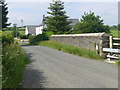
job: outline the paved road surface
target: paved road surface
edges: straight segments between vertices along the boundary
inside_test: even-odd
[[[90,60],[86,58],[81,57],[69,54],[56,50],[47,47],[39,46],[23,46],[31,61],[31,65],[30,63],[26,68],[24,80],[23,84],[23,88],[117,88],[118,86],[118,67],[115,65],[111,64],[101,61],[94,60]]]

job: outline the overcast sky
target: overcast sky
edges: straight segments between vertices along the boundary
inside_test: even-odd
[[[93,0],[92,0],[88,2],[88,0],[85,0],[84,2],[80,0],[74,0],[74,2],[71,0],[71,1],[69,0],[65,0],[68,2],[65,2],[65,9],[66,13],[69,17],[70,18],[80,19],[81,17],[84,13],[85,12],[93,11],[95,14],[101,16],[101,19],[103,19],[105,24],[111,25],[115,25],[118,24],[118,4],[117,0],[108,0],[110,1],[106,0],[103,0],[96,2]],[[24,25],[37,25],[41,24],[42,18],[43,15],[47,15],[48,8],[49,6],[50,0],[44,0],[44,2],[40,2],[43,0],[28,0],[30,1],[26,0],[16,0],[16,3],[15,0],[7,0],[9,13],[8,15],[9,19],[9,22],[18,24],[18,26],[21,26],[21,19],[23,19],[24,23]]]

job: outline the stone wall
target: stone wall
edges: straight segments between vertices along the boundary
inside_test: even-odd
[[[78,47],[83,48],[94,51],[96,51],[101,55],[99,56],[103,56],[104,58],[105,54],[102,50],[104,48],[109,48],[110,44],[109,46],[109,36],[111,35],[104,33],[88,33],[86,34],[70,34],[66,35],[68,34],[64,35],[52,35],[50,39],[54,41],[55,41],[66,44],[73,45]]]

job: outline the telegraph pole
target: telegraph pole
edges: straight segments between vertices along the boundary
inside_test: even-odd
[[[21,19],[22,29],[23,27],[23,19]]]
[[[22,26],[21,27],[23,28],[23,19],[21,19],[21,22]],[[23,33],[24,36],[24,31]],[[23,31],[25,30],[21,30]]]
[[[44,31],[44,27],[45,15],[43,15],[43,21],[42,19],[43,27],[43,33]]]
[[[17,37],[17,23],[16,25],[16,39]]]
[[[17,24],[13,24],[14,29],[15,33],[15,37],[17,38]]]
[[[0,1],[0,14],[1,12],[0,17],[0,23],[1,21],[0,26],[0,31],[2,31],[2,1]]]

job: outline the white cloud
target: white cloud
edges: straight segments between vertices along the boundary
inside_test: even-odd
[[[95,14],[101,16],[101,17],[104,21],[105,24],[114,25],[112,24],[117,24],[118,22],[118,8],[117,3],[113,2],[115,3],[108,2],[98,3],[93,2],[95,3],[79,3],[75,4],[77,3],[71,4],[65,7],[68,15],[70,15],[70,17],[75,18],[79,18],[80,20],[80,18],[84,13],[85,12],[93,11]]]
[[[68,2],[119,2],[119,0],[63,0],[61,1]],[[53,0],[7,0],[7,2],[51,2]]]
[[[23,19],[24,23],[24,25],[30,25],[28,24],[33,25],[31,24],[35,25],[38,25],[42,22],[40,20],[42,16],[42,15],[37,14],[33,13],[29,15],[27,13],[23,13],[19,12],[21,13],[18,12],[16,13],[9,14],[10,19],[9,20],[10,23],[11,21],[13,25],[15,23],[19,25],[17,26],[21,26],[21,19]]]
[[[50,4],[48,3],[20,3],[14,2],[10,2],[8,3],[9,13],[8,15],[9,19],[9,23],[10,21],[13,25],[15,23],[19,25],[20,27],[21,23],[21,19],[25,20],[24,21],[24,23],[25,25],[30,24],[36,24],[37,25],[41,23],[43,14],[46,14],[48,5]]]
[[[111,2],[101,3],[96,3],[90,2],[92,3],[84,2],[77,2],[79,3],[73,2],[69,2],[65,3],[65,9],[67,13],[70,17],[71,18],[79,18],[79,20],[84,13],[85,12],[89,12],[90,9],[92,11],[96,13],[94,14],[100,15],[104,21],[105,24],[114,25],[112,24],[117,24],[118,16],[118,12],[117,8],[118,10],[117,4],[116,2],[112,3]],[[45,2],[36,2],[38,3],[34,2],[33,3],[31,2],[22,3],[14,2],[8,2],[9,16],[8,14],[9,19],[10,17],[9,22],[16,23],[20,26],[21,24],[21,19],[25,20],[24,21],[24,25],[34,24],[37,25],[41,23],[43,14],[45,14],[46,16],[48,9],[49,5],[48,1],[47,3]]]

